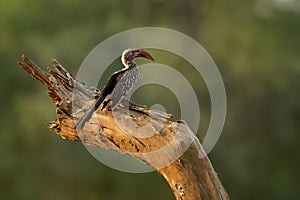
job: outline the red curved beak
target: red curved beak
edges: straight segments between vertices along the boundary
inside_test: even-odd
[[[138,50],[139,54],[138,58],[139,57],[143,57],[148,59],[154,61],[154,59],[150,54],[145,51],[141,50]]]

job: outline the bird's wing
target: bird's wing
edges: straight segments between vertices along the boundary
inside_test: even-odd
[[[125,96],[128,90],[127,91],[126,84],[126,78],[127,73],[126,71],[124,75],[123,73],[123,77],[122,75],[119,80],[116,84],[112,93],[111,99],[112,103],[111,109],[113,110],[122,100]]]
[[[116,83],[117,83],[122,76],[122,75],[126,69],[121,69],[121,70],[114,72],[109,78],[106,83],[101,92],[101,96],[106,96],[112,93],[114,88],[115,88]]]
[[[120,82],[119,80],[123,77],[122,75],[126,69],[122,69],[112,74],[109,78],[106,84],[102,90],[100,96],[95,102],[85,113],[79,120],[75,125],[76,129],[83,129],[85,125],[90,119],[95,111],[98,109],[101,104],[109,94],[111,94],[116,87],[120,90],[124,89],[119,87],[121,86],[116,86],[116,84]],[[120,96],[120,101],[117,102],[115,106],[125,97],[123,95],[122,99]]]
[[[119,80],[118,80],[112,93],[112,98],[111,96],[112,104],[111,108],[114,109],[122,100],[125,96],[137,82],[138,74],[138,73],[137,69],[130,69],[132,70],[128,70],[124,73],[122,75]]]

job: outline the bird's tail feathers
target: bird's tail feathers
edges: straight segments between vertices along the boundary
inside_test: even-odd
[[[90,120],[93,114],[99,107],[105,99],[107,97],[103,96],[100,96],[95,102],[86,112],[76,123],[75,125],[75,129],[80,130],[82,130],[87,122]]]

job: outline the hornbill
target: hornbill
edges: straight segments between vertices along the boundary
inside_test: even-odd
[[[109,78],[101,92],[99,97],[95,102],[79,120],[74,127],[79,130],[83,129],[87,121],[89,121],[93,114],[99,107],[103,103],[102,109],[112,100],[111,110],[115,109],[117,106],[136,83],[138,78],[138,67],[134,60],[136,58],[143,57],[154,61],[153,57],[148,53],[142,50],[138,49],[127,49],[122,53],[121,60],[124,68],[113,73]],[[107,100],[104,102],[102,101]]]

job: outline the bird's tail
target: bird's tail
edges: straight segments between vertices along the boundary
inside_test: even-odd
[[[99,107],[106,97],[107,96],[101,95],[96,101],[77,122],[75,125],[75,129],[80,130],[82,130],[87,122],[89,121],[93,114]]]

